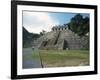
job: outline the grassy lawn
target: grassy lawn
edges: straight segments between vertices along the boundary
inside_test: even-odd
[[[42,62],[43,66],[46,67],[58,67],[73,66],[77,66],[82,65],[80,66],[89,65],[89,51],[87,50],[39,50],[39,53],[39,54],[38,54],[33,55],[33,58],[39,58],[39,55],[40,53],[40,55]]]

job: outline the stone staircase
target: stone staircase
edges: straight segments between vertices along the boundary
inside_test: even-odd
[[[48,40],[46,46],[44,46],[46,50],[47,49],[55,49],[56,48],[55,45],[57,43],[60,33],[60,31],[56,31],[58,32],[54,33],[54,37],[53,38]]]
[[[82,38],[82,39],[76,34],[73,32],[69,30],[64,30],[66,31],[53,31],[49,32],[46,34],[42,36],[33,42],[33,46],[36,48],[41,49],[62,49],[60,50],[67,49],[81,49],[84,47],[82,46],[87,47],[88,47],[89,44],[86,43],[89,43],[86,38]]]

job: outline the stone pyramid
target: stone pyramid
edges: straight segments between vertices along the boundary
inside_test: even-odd
[[[89,43],[88,39],[84,37],[85,38],[82,38],[67,28],[69,27],[67,26],[61,27],[63,26],[57,27],[58,26],[54,27],[53,27],[51,32],[49,32],[39,38],[33,42],[33,47],[39,49],[47,49],[45,50],[53,49],[64,50],[68,49],[66,50],[71,49],[82,49],[88,47],[89,47]]]

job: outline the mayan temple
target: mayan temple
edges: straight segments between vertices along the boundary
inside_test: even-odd
[[[75,49],[79,49],[88,48],[89,46],[89,42],[87,38],[85,37],[82,38],[70,30],[69,31],[68,26],[54,26],[50,32],[48,32],[33,42],[33,47],[39,49],[47,49],[45,50],[53,49],[64,50]]]

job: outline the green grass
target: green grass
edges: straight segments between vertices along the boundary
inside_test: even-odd
[[[87,50],[39,50],[40,57],[42,58],[42,63],[44,66],[45,67],[56,67],[71,66],[77,66],[81,64],[82,63],[87,63],[85,64],[89,65],[89,51]]]
[[[32,54],[27,55],[23,55],[23,60],[32,60],[33,58],[36,59],[40,59],[39,55],[39,51],[35,51],[35,49]]]
[[[32,58],[36,59],[40,59],[39,52],[40,51],[33,51]]]

